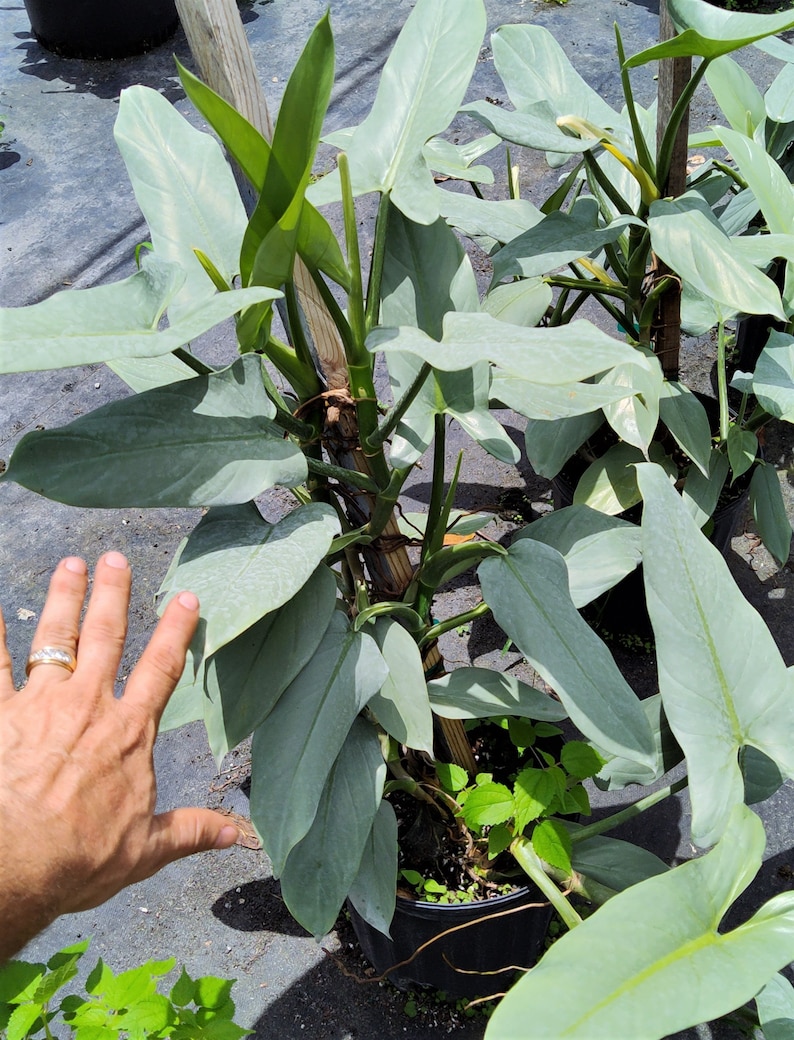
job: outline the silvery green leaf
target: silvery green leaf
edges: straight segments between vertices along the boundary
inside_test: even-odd
[[[493,184],[494,179],[493,172],[488,166],[471,166],[475,158],[502,143],[496,135],[491,134],[474,143],[482,146],[472,149],[467,146],[457,145],[436,136],[426,143],[423,149],[424,158],[428,165],[435,173],[456,179],[485,184]]]
[[[774,467],[766,462],[755,467],[750,484],[750,504],[759,533],[764,544],[780,566],[784,566],[788,560],[791,546],[792,529],[782,495],[779,477]]]
[[[679,764],[683,758],[683,753],[673,735],[665,715],[660,694],[655,694],[642,700],[642,705],[653,734],[656,748],[656,759],[653,769],[621,757],[604,755],[608,760],[594,779],[596,786],[603,791],[622,790],[630,785],[648,786]]]
[[[712,61],[705,74],[706,80],[723,112],[734,130],[743,134],[751,136],[756,126],[764,121],[767,113],[764,98],[747,72],[729,56],[724,56]]]
[[[446,129],[460,107],[478,56],[487,23],[482,0],[419,0],[407,20],[385,64],[371,111],[351,137],[347,149],[354,194],[376,191],[389,195],[395,206],[416,223],[430,224],[439,216],[436,188],[422,151],[427,141]],[[306,195],[315,206],[340,198],[338,174],[335,170],[314,184]]]
[[[497,623],[559,697],[572,720],[585,735],[610,752],[651,764],[655,757],[653,737],[639,701],[621,675],[606,647],[580,616],[570,598],[565,562],[557,551],[530,538],[522,538],[512,545],[507,555],[486,559],[478,570],[484,600],[491,608]]]
[[[336,600],[336,584],[332,572],[322,564],[291,599],[275,610],[271,611],[240,635],[219,649],[207,662],[205,680],[207,700],[203,711],[211,748],[218,762],[264,721],[285,689],[309,662],[317,649],[335,608]]]
[[[623,441],[640,449],[646,457],[655,434],[659,419],[660,397],[663,389],[664,379],[661,367],[657,358],[649,358],[637,352],[636,357],[633,361],[616,366],[600,378],[599,385],[620,387],[628,393],[622,399],[603,405],[604,415],[612,428]]]
[[[756,995],[756,1002],[760,1022],[765,1040],[794,1040],[794,988],[787,978],[778,972]]]
[[[591,412],[566,419],[552,420],[528,420],[525,429],[525,444],[527,457],[536,473],[551,480],[559,474],[565,463],[582,444],[603,425],[604,420],[602,412]]]
[[[720,923],[731,904],[749,883],[760,866],[765,841],[762,823],[745,806],[739,806],[731,815],[725,837],[711,853],[632,886],[611,899],[594,914],[552,945],[541,961],[510,990],[489,1021],[485,1040],[510,1040],[525,1035],[527,1021],[532,1023],[532,1040],[614,1040],[618,1037],[636,1040],[658,1040],[703,1021],[718,1018],[751,999],[775,972],[794,958],[794,894],[785,891],[765,904],[750,920],[729,932],[720,931]]]
[[[511,675],[484,668],[460,667],[440,678],[426,683],[432,710],[441,717],[462,719],[483,718],[505,714],[529,718],[537,721],[556,722],[568,717],[565,708],[555,699]]]
[[[400,743],[416,750],[422,750],[433,756],[433,722],[422,660],[415,640],[399,623],[384,617],[375,620],[373,634],[383,658],[389,669],[389,675],[379,690],[370,700],[368,706],[386,732]]]
[[[178,552],[159,593],[168,598],[185,588],[193,590],[201,601],[202,620],[199,631],[204,655],[209,656],[246,630],[267,613],[276,609],[295,595],[323,560],[333,538],[339,534],[339,522],[333,508],[316,502],[300,506],[275,525],[267,523],[252,502],[238,506],[213,508],[205,515]]]
[[[360,862],[359,872],[349,891],[349,899],[362,918],[387,936],[395,909],[398,846],[397,841],[397,823],[394,810],[388,802],[382,800]]]
[[[752,391],[764,409],[777,418],[794,423],[794,336],[780,332],[772,331],[758,360],[752,380]]]
[[[108,367],[117,375],[136,393],[195,377],[197,372],[173,353],[151,358],[130,358],[107,362]]]
[[[491,381],[491,399],[531,419],[549,421],[593,412],[624,400],[634,392],[634,388],[610,384],[603,379],[596,383],[571,383],[567,385],[545,386],[524,378],[515,372],[505,373],[495,369]]]
[[[708,477],[711,457],[711,426],[705,409],[693,392],[684,383],[666,380],[659,403],[659,413],[661,419],[680,447],[693,461],[704,477]]]
[[[248,354],[226,369],[163,386],[104,405],[61,428],[31,432],[19,442],[3,479],[10,479],[58,501],[101,508],[228,505],[246,502],[274,485],[295,486],[306,479],[306,461],[298,446],[283,438],[283,431],[271,421],[276,412],[262,384],[260,357]],[[79,468],[80,480],[74,480],[75,467]]]
[[[702,528],[713,515],[721,492],[730,471],[730,464],[726,454],[717,448],[713,448],[710,455],[708,477],[704,477],[700,470],[694,466],[689,469],[685,481],[682,494],[682,500],[698,527]]]
[[[744,180],[755,196],[771,233],[791,237],[791,230],[794,223],[794,187],[780,166],[766,151],[764,147],[743,134],[724,128],[717,128],[717,134],[724,147],[728,149]],[[751,313],[764,313],[764,311],[756,311]]]
[[[273,866],[274,875],[279,876],[291,851],[307,834],[314,821],[327,780],[358,712],[386,679],[388,670],[373,638],[364,632],[354,633],[343,613],[335,612],[319,646],[311,660],[282,695],[266,720],[255,732],[252,743],[251,817]]]
[[[794,121],[794,66],[786,63],[775,78],[764,96],[767,114],[770,119],[781,124],[789,123]],[[788,54],[794,53],[794,48],[788,43]],[[789,61],[794,60],[789,56]]]
[[[537,326],[552,303],[552,288],[540,278],[533,278],[497,285],[487,293],[482,302],[482,309],[497,319],[516,325]]]
[[[567,820],[563,821],[573,840],[572,859],[573,870],[617,892],[622,891],[649,878],[666,873],[670,869],[662,860],[646,849],[629,842],[602,835],[597,835],[577,841],[577,833],[582,827]]]
[[[173,324],[195,311],[196,307],[214,294],[213,286],[193,251],[198,248],[211,259],[229,285],[239,270],[240,248],[247,221],[244,207],[231,170],[215,137],[193,128],[157,90],[137,85],[122,90],[114,132],[115,139],[124,160],[137,201],[149,226],[155,252],[164,259],[177,262],[186,273],[186,280],[169,307],[169,318]]]
[[[377,735],[373,727],[358,717],[353,723],[325,784],[314,821],[306,835],[291,849],[281,874],[281,892],[291,915],[319,940],[332,929],[347,894],[358,874],[361,861],[380,804],[386,770]]]
[[[553,547],[562,554],[567,567],[571,599],[579,610],[605,591],[611,588],[638,566],[641,560],[640,544],[641,536],[638,526],[582,505],[573,505],[542,516],[521,530],[516,538],[533,538]]]
[[[559,327],[538,329],[509,325],[484,313],[449,313],[444,316],[442,341],[437,342],[416,328],[376,328],[366,340],[370,352],[404,351],[415,354],[435,368],[444,371],[466,370],[479,361],[488,361],[508,372],[514,372],[549,386],[586,379],[624,361],[633,361],[637,354],[630,346],[606,335],[589,322],[580,320]]]
[[[265,287],[255,287],[214,294],[210,283],[201,303],[188,313],[182,313],[166,327],[159,328],[160,320],[184,281],[184,272],[176,264],[144,254],[141,270],[120,282],[84,289],[63,291],[31,306],[0,309],[3,340],[0,350],[0,372],[7,373],[76,366],[133,357],[154,357],[172,352],[249,305],[276,298],[281,294]]]
[[[686,756],[692,805],[692,836],[697,845],[710,846],[724,834],[732,808],[743,801],[743,781],[737,755],[744,744],[752,745],[772,759],[786,776],[794,776],[794,676],[787,669],[768,627],[737,587],[720,552],[701,534],[664,472],[656,465],[644,464],[637,467],[639,485],[643,495],[643,560],[647,604],[656,640],[660,690],[668,721]]]
[[[480,243],[487,252],[491,252],[494,246],[508,242],[542,220],[544,215],[527,199],[485,200],[471,195],[439,189],[439,210],[450,225],[466,236]]]

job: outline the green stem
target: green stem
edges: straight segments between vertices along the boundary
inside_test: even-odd
[[[544,279],[548,284],[572,290],[579,290],[594,296],[599,296],[603,295],[610,296],[626,301],[631,299],[629,293],[621,287],[607,285],[597,279],[577,278],[570,278],[563,276],[549,276]]]
[[[663,193],[669,177],[676,136],[681,125],[695,91],[703,78],[713,59],[704,58],[684,88],[673,109],[658,150],[656,169],[656,184],[659,191]]]
[[[379,323],[381,286],[385,255],[390,207],[389,194],[383,194],[380,199],[378,211],[375,224],[372,255],[367,288],[366,305],[364,318],[365,330],[367,334]]]
[[[207,365],[185,348],[180,347],[174,350],[173,354],[180,360],[195,372],[200,375],[210,374],[215,371],[212,367]]]
[[[314,366],[305,366],[299,361],[294,350],[284,342],[271,335],[264,348],[264,355],[289,382],[298,397],[302,401],[307,400],[317,395],[322,390]]]
[[[625,50],[617,21],[614,26],[617,50],[620,66],[623,89],[633,134],[636,151],[638,165],[648,173],[652,179],[655,175],[655,165],[644,137],[636,109],[630,78],[629,70],[625,67]]]
[[[685,788],[689,780],[685,777],[668,786],[650,794],[621,810],[609,816],[571,832],[572,844],[577,844],[591,837],[610,831],[615,827],[632,819],[671,795]]]
[[[341,483],[355,486],[376,495],[380,490],[378,484],[369,476],[360,472],[331,464],[307,456],[306,460],[310,472],[336,479]]]
[[[617,890],[608,887],[586,876],[575,871],[571,874],[545,863],[544,866],[547,873],[552,879],[575,895],[579,896],[589,902],[599,906],[617,894]]]
[[[364,309],[364,298],[359,245],[355,207],[347,155],[342,151],[338,156],[338,166],[341,182],[343,214],[348,266],[351,277],[351,286],[348,296],[348,313],[354,341],[356,356],[348,359],[359,365],[362,359],[357,355],[363,346],[366,335]]]
[[[640,331],[642,335],[643,330],[648,330],[647,338],[642,342],[650,342],[650,330],[654,320],[658,307],[660,299],[669,288],[676,284],[674,278],[663,277],[656,284],[645,300],[639,318]]]
[[[615,207],[622,214],[634,216],[634,212],[627,201],[618,192],[598,163],[592,152],[588,151],[584,155],[584,161],[588,176],[592,176],[599,186]]]
[[[726,364],[726,342],[724,321],[719,321],[718,326],[717,363],[718,395],[720,422],[720,439],[723,443],[727,441],[730,421],[730,416],[728,404],[728,394]]]
[[[417,641],[420,649],[439,638],[443,634],[486,615],[490,612],[490,607],[482,601],[478,606],[457,615],[445,621],[437,623],[428,628],[424,635]]]
[[[519,865],[549,900],[567,927],[571,929],[582,923],[582,919],[553,881],[548,876],[540,859],[535,852],[530,841],[525,837],[519,836],[511,843],[510,850]]]
[[[364,446],[368,449],[380,448],[385,442],[397,426],[426,381],[432,369],[428,363],[423,363],[415,379],[398,402],[387,412],[377,430],[366,442]]]

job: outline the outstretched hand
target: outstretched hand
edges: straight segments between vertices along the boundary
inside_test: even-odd
[[[114,686],[125,640],[131,583],[130,566],[120,553],[108,552],[97,564],[92,591],[82,627],[79,622],[88,585],[87,565],[77,557],[63,560],[54,572],[31,650],[56,646],[76,658],[74,671],[49,662],[32,667],[27,685],[16,692],[3,622],[0,614],[0,956],[3,961],[60,914],[88,909],[105,901],[127,885],[145,879],[173,860],[201,851],[233,845],[239,833],[225,816],[207,809],[183,808],[155,815],[156,787],[152,755],[159,719],[183,669],[186,652],[198,620],[198,599],[188,591],[171,600],[119,698],[114,697]]]

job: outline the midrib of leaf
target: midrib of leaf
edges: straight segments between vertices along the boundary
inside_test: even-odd
[[[627,980],[602,1000],[588,1008],[587,1012],[559,1034],[560,1040],[567,1036],[576,1036],[581,1026],[591,1020],[602,1011],[670,965],[686,958],[705,948],[719,944],[724,939],[715,929],[693,939],[653,962]]]

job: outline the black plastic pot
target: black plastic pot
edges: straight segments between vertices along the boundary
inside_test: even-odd
[[[34,34],[42,46],[61,56],[87,59],[116,58],[141,53],[163,42],[174,33],[179,22],[174,0],[24,0]]]
[[[399,896],[391,929],[391,939],[371,926],[349,905],[352,924],[364,955],[380,975],[386,975],[393,984],[404,990],[413,986],[428,987],[442,991],[449,997],[485,997],[504,992],[517,967],[528,968],[536,962],[542,950],[552,911],[540,892],[533,886],[520,889],[508,895],[473,903],[448,905],[414,901]],[[416,955],[418,948],[447,932]]]

